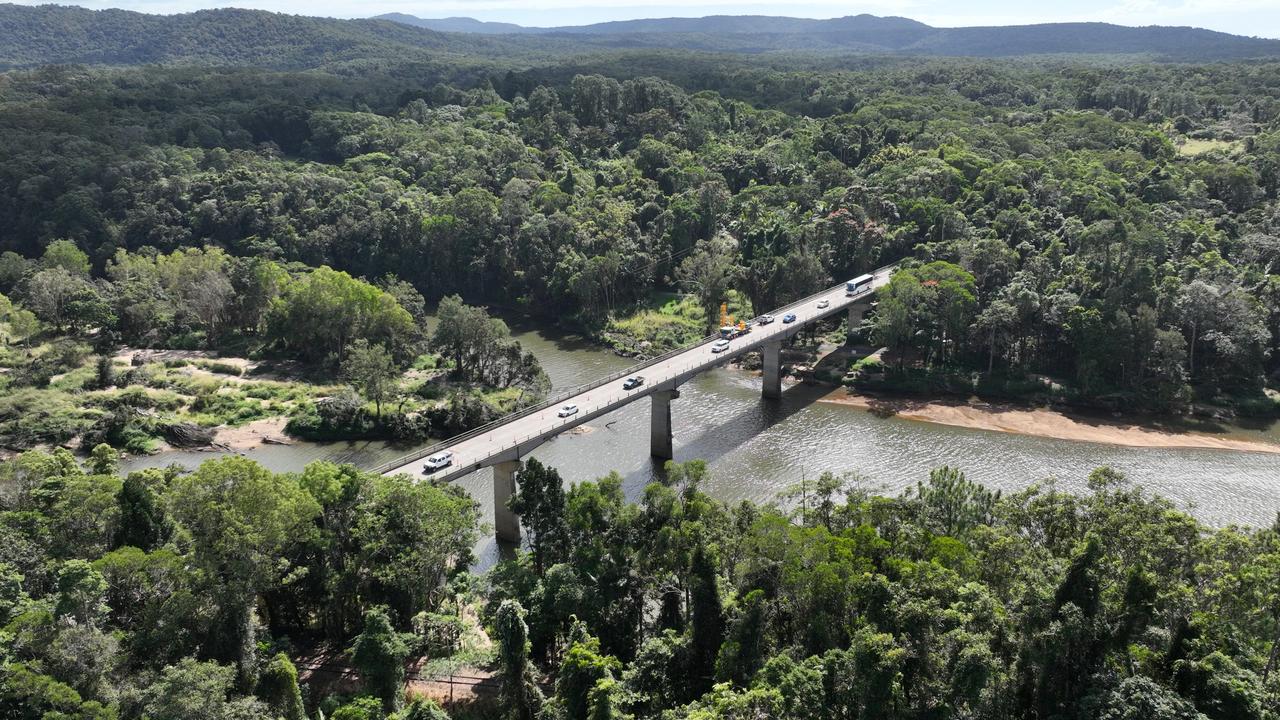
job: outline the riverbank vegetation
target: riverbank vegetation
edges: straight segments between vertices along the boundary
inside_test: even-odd
[[[457,488],[373,475],[319,461],[299,473],[273,474],[242,458],[210,460],[193,472],[150,470],[117,476],[113,451],[103,445],[81,466],[66,450],[24,453],[0,466],[0,710],[15,718],[356,718],[841,718],[1149,718],[1153,720],[1273,720],[1280,705],[1279,648],[1280,527],[1213,529],[1102,467],[1079,494],[1045,482],[1003,495],[943,466],[899,496],[882,496],[857,476],[824,475],[768,504],[718,502],[700,491],[707,472],[701,461],[669,465],[662,479],[628,502],[617,475],[567,486],[554,469],[529,460],[512,506],[522,513],[528,546],[480,577],[466,571],[479,528],[476,504]],[[494,694],[471,694],[444,713],[432,700],[405,694],[406,667],[449,667],[493,678]],[[360,680],[335,688],[308,658],[318,657],[358,671]]]
[[[7,258],[14,301],[0,294],[0,328],[6,339],[0,379],[0,446],[19,450],[37,446],[76,445],[87,449],[101,442],[136,453],[154,450],[161,443],[188,448],[217,442],[216,429],[274,417],[288,417],[287,433],[310,439],[390,438],[416,441],[457,432],[540,398],[548,387],[537,361],[514,341],[503,323],[489,318],[485,310],[447,301],[440,308],[462,308],[473,320],[464,328],[446,311],[428,343],[424,299],[413,287],[389,277],[375,285],[323,266],[315,269],[254,258],[235,258],[216,248],[190,248],[167,254],[117,252],[95,278],[88,256],[69,241],[56,241],[34,262],[12,254]],[[455,342],[471,342],[476,350],[454,354]],[[448,361],[429,351],[432,346],[450,354]]]

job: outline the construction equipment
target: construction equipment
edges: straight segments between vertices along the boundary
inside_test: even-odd
[[[722,303],[720,317],[720,334],[723,339],[731,339],[738,336],[746,334],[750,331],[750,327],[749,323],[739,320],[735,321],[734,317],[727,312],[727,303]]]

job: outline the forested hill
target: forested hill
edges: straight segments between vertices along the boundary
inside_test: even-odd
[[[1174,60],[1221,60],[1280,56],[1280,40],[1257,39],[1186,27],[1129,27],[1092,23],[973,28],[936,28],[905,18],[863,15],[827,20],[750,16],[650,19],[561,28],[529,28],[503,23],[485,23],[468,18],[425,20],[401,14],[354,20],[308,17],[238,9],[221,9],[174,15],[162,15],[50,5],[34,7],[0,3],[0,69],[53,64],[135,65],[140,64],[231,65],[292,69],[314,68],[359,60],[410,60],[465,56],[485,61],[500,57],[529,61],[624,48],[693,50],[741,54],[800,53],[834,56],[854,54],[960,56],[1001,56],[1039,54],[1098,54]]]
[[[1229,59],[1280,55],[1280,40],[1250,38],[1191,27],[1128,27],[1103,23],[1064,23],[994,27],[937,28],[903,17],[879,17],[865,14],[825,20],[762,16],[711,16],[699,18],[642,19],[550,28],[531,28],[499,23],[485,23],[468,18],[425,19],[394,13],[379,18],[436,30],[481,33],[537,33],[555,36],[572,35],[591,43],[607,37],[616,45],[744,52],[787,51],[823,52],[850,51],[926,55],[991,57],[1036,54],[1139,54],[1171,59]]]
[[[0,3],[0,69],[58,63],[129,65],[141,64],[242,65],[292,69],[316,67],[335,62],[372,57],[394,57],[402,59],[462,53],[497,55],[513,51],[503,40],[440,33],[382,19],[336,20],[230,8],[164,16],[112,9],[97,11],[76,7],[48,5],[32,7]]]
[[[480,34],[531,34],[547,32],[542,28],[526,27],[511,23],[481,21],[468,17],[455,17],[431,19],[425,19],[401,13],[386,13],[373,19],[386,20],[443,32],[462,32]]]

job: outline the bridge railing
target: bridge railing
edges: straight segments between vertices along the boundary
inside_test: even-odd
[[[562,403],[578,395],[641,372],[645,369],[720,338],[718,334],[713,334],[593,381],[560,392],[540,402],[429,446],[421,448],[371,468],[369,472],[382,474],[429,456],[491,431],[503,425]],[[784,314],[788,311],[802,306],[841,287],[844,283],[823,289],[772,311],[771,314]],[[872,274],[877,276],[883,271],[891,269],[896,262],[876,269]],[[874,287],[869,286],[858,295],[870,292]]]

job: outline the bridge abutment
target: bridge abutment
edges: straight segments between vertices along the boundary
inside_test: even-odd
[[[520,542],[520,529],[519,518],[507,504],[516,491],[516,473],[521,469],[521,461],[515,460],[498,463],[493,467],[494,481],[493,487],[494,495],[494,523],[495,537],[501,541],[515,543]]]
[[[674,458],[673,447],[673,438],[670,407],[671,400],[678,398],[680,394],[678,390],[655,391],[651,396],[652,400],[651,415],[651,455],[656,458],[669,460]]]
[[[767,399],[776,399],[781,397],[781,355],[782,341],[764,343],[762,347],[762,375],[763,379],[762,396]]]

